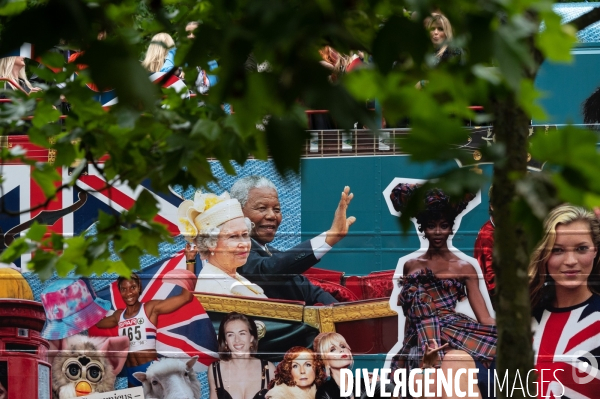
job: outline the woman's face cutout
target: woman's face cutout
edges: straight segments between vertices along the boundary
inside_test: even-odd
[[[592,270],[597,252],[593,242],[589,224],[587,221],[580,220],[567,224],[559,224],[556,228],[556,239],[549,258],[547,262],[547,272],[555,282],[557,290],[565,289],[572,290],[587,289],[587,282]]]
[[[311,387],[314,383],[316,376],[314,365],[314,358],[312,354],[307,352],[300,352],[296,358],[292,361],[291,368],[291,373],[295,383],[299,388],[303,389],[307,389]]]
[[[445,218],[437,220],[430,220],[423,226],[423,230],[425,237],[429,242],[430,248],[442,248],[445,244],[452,233],[452,227],[450,223]]]
[[[211,256],[217,264],[223,268],[234,270],[239,267],[245,264],[250,253],[251,242],[247,225],[243,217],[239,217],[222,224],[216,247],[209,249],[216,254]]]
[[[333,341],[326,350],[323,356],[326,366],[335,369],[340,369],[349,367],[352,363],[353,358],[349,345],[344,341]]]
[[[232,356],[238,356],[243,357],[248,355],[251,351],[254,342],[254,338],[250,332],[247,324],[241,320],[232,320],[227,323],[224,330],[225,334],[225,340]]]

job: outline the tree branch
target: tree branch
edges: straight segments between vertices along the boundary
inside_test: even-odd
[[[597,7],[592,10],[584,14],[569,22],[569,24],[574,25],[578,31],[582,30],[596,22],[600,21],[600,7]]]

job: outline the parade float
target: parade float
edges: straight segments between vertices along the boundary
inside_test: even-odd
[[[273,299],[259,299],[194,292],[216,331],[223,317],[234,310],[259,320],[259,354],[277,362],[291,346],[311,346],[314,338],[319,332],[338,332],[345,337],[360,362],[381,364],[398,350],[404,334],[404,326],[397,303],[398,285],[402,265],[409,259],[423,253],[426,247],[416,225],[404,233],[398,221],[398,213],[390,203],[390,192],[400,182],[423,182],[446,168],[468,167],[478,173],[492,175],[492,166],[482,155],[481,148],[494,145],[494,126],[478,126],[469,122],[465,127],[464,141],[460,148],[472,156],[474,163],[466,166],[454,161],[441,165],[414,163],[402,151],[401,140],[411,129],[384,129],[378,137],[363,129],[314,131],[304,147],[299,174],[279,176],[272,162],[250,159],[243,165],[234,164],[237,176],[228,175],[217,161],[210,161],[217,182],[205,188],[217,194],[229,189],[237,178],[252,175],[268,176],[278,188],[284,219],[273,246],[285,250],[326,230],[342,187],[349,184],[355,196],[348,213],[358,218],[349,235],[314,268],[305,273],[311,282],[332,294],[339,302],[331,306],[308,306],[302,302]],[[170,295],[174,285],[161,282],[162,272],[186,268],[183,253],[184,242],[177,227],[177,208],[183,199],[190,199],[196,188],[174,187],[171,193],[154,192],[147,184],[133,189],[119,182],[108,189],[100,172],[89,166],[73,187],[61,191],[55,200],[42,209],[16,214],[20,211],[33,208],[45,201],[42,191],[31,178],[32,167],[15,162],[2,162],[2,199],[6,209],[12,212],[0,215],[3,245],[7,246],[36,221],[63,235],[94,234],[98,209],[110,213],[130,209],[142,191],[148,191],[159,201],[160,210],[154,220],[164,224],[173,236],[174,242],[161,244],[159,257],[143,256],[140,273],[148,299]],[[539,74],[538,87],[551,93],[544,104],[554,119],[543,124],[532,121],[531,134],[549,134],[566,123],[582,124],[581,105],[600,85],[600,76],[585,72],[597,64],[600,48],[587,42],[574,49],[575,63],[570,66],[545,65]],[[461,258],[473,264],[482,275],[481,268],[474,256],[475,239],[482,226],[489,220],[487,188],[476,195],[455,226],[449,248]],[[2,335],[0,365],[10,359],[9,340],[30,340],[38,348],[35,353],[26,353],[23,357],[38,364],[37,389],[44,389],[49,373],[44,352],[47,345],[34,333],[42,326],[14,324],[9,335]],[[55,150],[32,144],[27,136],[9,135],[0,138],[0,147],[9,148],[21,147],[32,160],[51,163],[57,158]],[[20,268],[38,300],[46,284],[25,269],[32,255],[26,254],[15,262],[15,267]],[[96,291],[110,300],[110,289],[116,275],[91,276]],[[543,168],[543,160],[529,159],[529,169],[533,174]],[[480,285],[488,307],[493,311],[483,278]],[[36,306],[20,301],[24,314],[34,312]],[[58,171],[66,181],[73,171],[67,168]],[[44,318],[38,308],[37,323]],[[571,100],[564,106],[564,95]],[[570,83],[567,88],[563,83],[567,78]]]

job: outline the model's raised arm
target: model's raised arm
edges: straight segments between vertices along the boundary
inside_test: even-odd
[[[104,318],[99,321],[96,325],[96,327],[101,328],[112,328],[117,326],[119,321],[119,318],[123,310],[116,310],[112,315],[104,317]]]
[[[173,312],[189,302],[193,299],[193,294],[186,289],[182,288],[182,292],[178,295],[173,297],[162,300],[157,300],[149,301],[146,305],[146,312],[157,316],[159,315],[166,314]]]

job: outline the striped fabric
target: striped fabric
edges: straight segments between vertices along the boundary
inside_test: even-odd
[[[532,328],[534,332],[533,343],[535,367],[538,371],[539,397],[570,399],[598,398],[600,390],[600,378],[598,367],[600,360],[600,295],[594,293],[589,299],[580,304],[564,308],[555,308],[550,305],[533,310]]]

